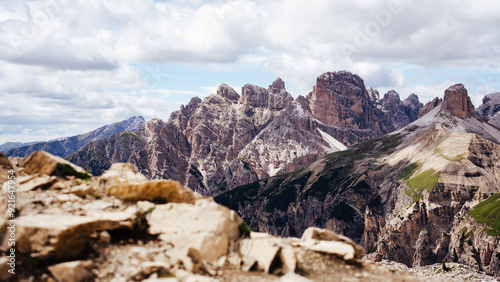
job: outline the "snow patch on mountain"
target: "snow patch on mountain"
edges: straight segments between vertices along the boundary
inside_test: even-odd
[[[347,148],[346,146],[331,136],[325,132],[318,128],[317,128],[323,139],[323,140],[329,144],[329,148],[328,151],[333,152],[346,150]]]

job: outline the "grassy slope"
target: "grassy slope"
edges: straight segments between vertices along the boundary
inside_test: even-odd
[[[500,236],[500,193],[498,193],[493,195],[484,201],[473,207],[468,213],[470,215],[477,221],[480,223],[484,223],[489,227],[485,230],[489,235],[496,236]]]

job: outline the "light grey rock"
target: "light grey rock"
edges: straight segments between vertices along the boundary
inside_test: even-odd
[[[94,277],[93,273],[89,270],[92,268],[92,261],[72,261],[68,262],[61,263],[48,267],[49,270],[54,278],[59,282],[79,282],[92,281]]]

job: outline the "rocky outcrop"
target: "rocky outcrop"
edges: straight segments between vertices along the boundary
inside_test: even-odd
[[[475,117],[475,109],[471,102],[470,98],[467,93],[467,89],[465,88],[463,84],[456,84],[446,89],[443,100],[443,110],[449,112],[455,116],[459,118],[466,118]]]
[[[19,211],[15,216],[16,239],[16,265],[15,276],[8,276],[9,259],[2,256],[2,279],[74,281],[154,281],[167,278],[176,281],[277,281],[324,281],[365,276],[382,281],[421,281],[425,278],[387,270],[382,267],[361,260],[365,250],[349,239],[330,231],[314,228],[306,231],[303,238],[279,238],[263,233],[252,232],[235,212],[215,203],[212,199],[197,195],[184,186],[194,198],[178,198],[174,201],[168,198],[150,201],[137,197],[121,200],[122,196],[136,193],[133,185],[148,185],[152,183],[125,164],[116,164],[101,177],[93,177],[84,182],[94,192],[78,196],[73,193],[75,187],[82,184],[79,179],[56,176],[57,187],[43,190],[27,189],[17,192]],[[23,165],[14,167],[16,178],[39,177],[44,176],[31,171],[43,171],[44,167],[28,170]],[[4,227],[0,232],[1,252],[9,251],[7,231]],[[0,199],[0,213],[6,214],[6,197]],[[117,184],[123,187],[118,194],[109,193]],[[0,179],[1,184],[8,179]]]
[[[442,100],[441,98],[436,97],[431,101],[425,104],[425,106],[421,109],[419,110],[418,117],[419,118],[425,115],[441,104]]]
[[[132,132],[137,130],[140,125],[145,122],[144,118],[140,116],[135,116],[123,121],[104,126],[92,131],[79,135],[46,142],[39,142],[32,144],[11,149],[3,152],[6,156],[12,156],[27,157],[36,151],[45,151],[64,158],[77,151],[87,144],[93,141],[105,139],[116,134],[128,131]]]
[[[310,101],[310,107],[312,115],[317,119],[325,124],[334,125],[342,128],[365,129],[370,129],[376,132],[385,133],[392,131],[394,127],[388,126],[375,114],[375,110],[370,104],[370,98],[366,90],[363,80],[358,76],[345,71],[338,72],[330,72],[322,74],[316,79],[316,83],[312,91],[307,97]]]
[[[238,211],[253,228],[279,236],[300,236],[310,225],[326,228],[349,237],[370,251],[369,258],[378,260],[385,259],[401,262],[410,266],[426,265],[444,261],[457,261],[495,275],[500,275],[498,240],[494,215],[476,216],[477,223],[468,212],[476,205],[490,196],[500,192],[498,177],[500,170],[500,130],[474,117],[464,119],[465,113],[460,114],[438,104],[424,119],[418,120],[396,133],[351,146],[345,151],[330,154],[306,167],[288,174],[276,176],[233,189],[216,197],[216,201]],[[445,100],[451,102],[448,95]]]
[[[380,97],[379,92],[371,87],[367,87],[366,89],[368,94],[369,99],[372,103],[373,104],[377,106],[377,108],[382,109],[382,107],[380,103]]]
[[[193,97],[190,101],[186,106],[182,105],[181,106],[179,111],[172,112],[169,119],[175,125],[182,130],[184,130],[187,128],[187,124],[192,115],[198,106],[202,101],[199,97]],[[227,92],[229,87],[225,86],[220,86],[218,90],[218,94],[228,96],[233,97],[235,91],[234,90]],[[223,90],[226,89],[226,92]]]
[[[477,114],[485,118],[490,124],[500,127],[500,92],[492,93],[487,95],[486,94],[482,101],[484,103],[478,107],[476,111]]]
[[[405,108],[405,112],[411,122],[416,120],[418,117],[420,110],[421,109],[422,109],[424,105],[420,102],[417,95],[413,93],[403,100],[403,104]]]
[[[394,128],[396,129],[400,129],[413,121],[417,119],[419,110],[424,106],[419,102],[418,97],[414,94],[412,94],[402,102],[399,95],[396,91],[392,90],[386,93],[380,102],[384,111],[385,111]]]
[[[125,133],[113,135],[107,139],[100,140],[89,143],[76,153],[75,153],[67,157],[73,163],[84,168],[94,175],[100,175],[110,167],[112,163],[127,162],[133,155],[141,150],[146,145],[146,140],[137,133],[125,132]]]

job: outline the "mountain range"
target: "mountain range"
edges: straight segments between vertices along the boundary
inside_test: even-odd
[[[217,93],[208,96],[202,100],[194,97],[188,104],[172,114],[167,122],[157,119],[151,120],[141,125],[135,134],[123,133],[87,145],[69,157],[70,161],[85,168],[95,175],[99,175],[115,162],[129,162],[150,179],[175,179],[204,195],[214,196],[239,186],[282,173],[286,173],[305,167],[326,154],[344,149],[351,145],[377,137],[401,128],[416,119],[422,106],[415,94],[402,101],[395,91],[388,92],[381,100],[377,91],[366,87],[360,76],[344,71],[325,73],[319,76],[311,92],[305,96],[300,95],[294,99],[285,89],[285,84],[279,77],[267,88],[248,84],[242,87],[241,96],[232,88],[224,84],[218,87]]]
[[[79,135],[44,142],[22,143],[7,143],[0,146],[0,151],[7,156],[23,157],[27,157],[32,153],[36,151],[45,151],[61,157],[66,157],[77,151],[83,146],[93,141],[107,138],[115,134],[127,131],[136,131],[139,126],[140,125],[145,122],[144,118],[140,116],[135,116],[126,120],[108,125],[103,126],[95,130]]]
[[[361,77],[346,71],[326,72],[318,77],[310,93],[293,98],[286,90],[284,82],[279,78],[266,88],[250,84],[243,86],[240,94],[226,84],[219,85],[216,93],[201,99],[196,97],[171,114],[169,120],[154,119],[146,121],[141,117],[133,117],[122,124],[61,140],[32,145],[6,151],[10,155],[26,156],[37,150],[45,150],[62,157],[96,175],[100,175],[114,163],[126,162],[150,179],[173,179],[203,195],[215,197],[216,201],[238,212],[253,229],[284,237],[301,235],[310,226],[325,228],[349,237],[369,251],[368,258],[379,261],[385,259],[415,266],[450,261],[460,262],[500,276],[500,176],[500,133],[499,129],[500,93],[486,95],[481,106],[475,109],[464,85],[456,84],[446,89],[443,98],[437,97],[423,106],[415,93],[402,100],[394,89],[381,96],[378,91],[365,85]]]
[[[371,252],[367,257],[377,260],[387,259],[404,263],[410,266],[425,265],[444,261],[458,261],[496,275],[500,275],[500,192],[500,133],[498,129],[477,116],[466,90],[461,83],[447,89],[442,100],[430,101],[423,110],[423,116],[401,129],[378,138],[356,144],[341,152],[332,153],[299,170],[265,179],[235,188],[216,197],[216,201],[237,211],[254,229],[281,236],[300,236],[308,226],[316,226],[330,229],[354,239]]]

